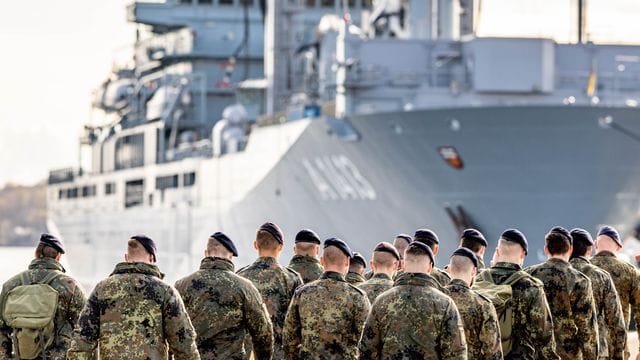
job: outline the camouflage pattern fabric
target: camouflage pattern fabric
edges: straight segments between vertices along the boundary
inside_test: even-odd
[[[200,359],[195,342],[196,335],[179,294],[174,288],[160,280],[163,276],[157,266],[141,263],[119,263],[108,278],[98,283],[91,294],[79,318],[71,348],[68,353],[68,359],[93,359],[97,347],[101,360],[136,359],[169,359],[169,351],[173,354],[175,360],[185,360]]]
[[[633,309],[635,321],[640,324],[640,275],[637,269],[632,265],[617,258],[612,252],[606,251],[602,251],[591,258],[591,263],[599,267],[609,273],[613,281],[618,294],[621,305],[626,328],[628,331],[630,320],[630,307]],[[625,349],[625,359],[629,357],[628,351]]]
[[[297,272],[301,277],[304,284],[317,280],[322,274],[324,270],[318,259],[315,257],[310,256],[294,255],[290,262],[288,267],[293,270]]]
[[[498,360],[503,358],[499,322],[495,309],[489,299],[473,291],[463,280],[457,279],[452,279],[450,283],[446,287],[449,291],[448,295],[453,299],[462,318],[468,350],[468,359],[477,359]]]
[[[362,283],[366,281],[366,279],[361,275],[357,273],[353,272],[348,272],[346,276],[345,275],[345,279],[348,283],[356,285]]]
[[[432,270],[430,274],[441,286],[442,287],[444,287],[450,282],[451,278],[449,274],[447,272],[435,267]]]
[[[373,275],[370,279],[364,282],[357,285],[357,287],[366,292],[369,302],[373,304],[374,300],[382,293],[392,287],[394,282],[389,276],[383,273],[378,273]]]
[[[370,309],[370,304],[364,292],[344,280],[343,275],[335,272],[325,272],[320,279],[304,286],[296,291],[287,315],[284,332],[285,359],[290,360],[325,359],[356,359],[358,355],[358,343],[366,317]]]
[[[551,258],[544,262],[524,270],[541,281],[544,285],[544,290],[553,318],[557,354],[564,359],[583,359],[595,360],[598,356],[598,325],[596,311],[596,306],[593,296],[591,282],[588,277],[576,270],[566,261],[555,258]]]
[[[505,359],[522,360],[547,359],[560,360],[556,352],[556,344],[553,329],[553,322],[542,283],[534,277],[529,276],[512,285],[513,319],[512,342],[512,352],[503,355]],[[483,270],[489,272],[495,283],[499,285],[505,282],[514,272],[522,270],[521,265],[505,262],[499,262],[490,268]]]
[[[478,271],[484,270],[486,268],[485,265],[483,258],[481,256],[477,256],[478,262],[479,262],[478,267]]]
[[[58,307],[54,319],[54,331],[55,337],[52,345],[44,351],[43,358],[50,359],[65,359],[66,353],[70,346],[74,328],[86,300],[85,294],[78,282],[67,275],[63,274],[48,284],[59,293]],[[0,296],[0,360],[12,359],[12,329],[7,326],[1,314],[9,292],[22,284],[21,279],[23,272],[4,282]],[[66,273],[64,267],[53,258],[39,258],[32,260],[26,272],[33,284],[40,283],[52,272]]]
[[[462,321],[454,301],[449,297],[433,287],[429,274],[403,273],[396,280],[393,288],[378,297],[367,318],[359,345],[361,360],[377,359],[452,359],[467,360],[467,348]]]
[[[594,299],[596,303],[600,342],[599,343],[599,359],[607,359],[622,360],[624,357],[624,352],[626,341],[626,329],[621,305],[613,281],[607,272],[590,263],[585,257],[577,257],[570,260],[571,265],[576,269],[586,275],[591,280]]]
[[[256,360],[270,360],[273,354],[273,331],[271,321],[258,291],[250,281],[235,274],[233,263],[227,259],[208,257],[201,261],[200,270],[176,282],[176,288],[182,296],[187,310],[197,334],[197,344],[201,359],[214,360],[246,360],[246,354],[243,344],[243,339],[248,332],[252,339],[254,356]]]
[[[281,266],[275,258],[269,257],[259,257],[254,263],[238,271],[239,275],[250,280],[259,292],[270,316],[273,327],[274,341],[274,359],[280,359],[283,357],[282,338],[284,322],[287,310],[289,306],[295,290],[303,284],[299,274],[292,270]],[[247,352],[251,350],[251,344],[246,337]]]

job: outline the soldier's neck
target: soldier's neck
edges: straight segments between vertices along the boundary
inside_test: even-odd
[[[269,257],[277,259],[279,258],[279,252],[275,251],[259,250],[258,251],[258,256],[261,257]]]
[[[563,254],[559,254],[549,255],[549,259],[557,259],[562,260],[566,262],[568,262],[570,258],[570,253],[567,253]]]

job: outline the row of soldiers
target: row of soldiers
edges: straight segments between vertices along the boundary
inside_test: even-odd
[[[65,253],[62,241],[50,235],[42,234],[29,269],[4,283],[0,297],[0,358],[81,359],[190,359],[336,359],[629,359],[626,338],[632,306],[637,321],[640,314],[640,275],[633,266],[615,257],[623,246],[618,233],[613,227],[603,227],[594,241],[586,230],[555,227],[545,236],[546,262],[522,269],[529,249],[525,235],[512,228],[500,236],[489,269],[482,262],[488,244],[482,233],[470,228],[460,235],[460,247],[454,251],[445,270],[435,267],[439,238],[432,230],[418,229],[412,237],[401,233],[391,243],[383,242],[376,245],[366,274],[367,261],[341,240],[333,237],[322,242],[315,232],[303,229],[295,237],[294,256],[287,268],[277,261],[284,245],[285,235],[275,223],[265,223],[258,229],[254,243],[259,259],[235,273],[233,258],[239,255],[233,240],[220,231],[209,237],[200,269],[177,282],[174,287],[162,281],[163,275],[156,265],[157,246],[153,240],[143,234],[129,238],[124,262],[117,264],[111,276],[97,284],[88,299],[76,281],[65,274],[59,258]],[[7,310],[16,291],[25,285],[46,283],[59,294],[51,329],[36,328],[37,337],[29,337],[35,330],[17,327],[15,316]],[[34,344],[40,347],[33,356],[23,357]],[[25,339],[37,339],[27,345]]]

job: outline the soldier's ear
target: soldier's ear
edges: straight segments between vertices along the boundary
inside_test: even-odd
[[[208,251],[206,248],[203,252],[205,257],[208,257],[209,256]]]
[[[254,239],[253,245],[254,249],[258,250],[257,240],[256,242]]]
[[[434,244],[433,251],[433,255],[436,256],[438,254],[439,246],[438,244]]]
[[[126,252],[124,255],[125,262],[129,262],[128,258],[128,254]]]

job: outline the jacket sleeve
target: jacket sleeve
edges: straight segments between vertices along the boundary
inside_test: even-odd
[[[300,355],[301,337],[301,323],[299,311],[299,305],[300,293],[298,290],[293,297],[286,315],[283,332],[283,347],[285,358],[285,360],[298,360]]]
[[[11,336],[12,330],[6,323],[4,318],[2,312],[0,312],[0,360],[6,360],[11,359],[12,347],[12,340]],[[3,285],[2,290],[0,294],[0,311],[4,310],[4,306],[7,296],[9,287],[8,282]]]
[[[274,350],[274,337],[272,324],[269,315],[258,291],[254,286],[248,288],[246,296],[244,308],[244,314],[249,334],[251,335],[253,347],[253,353],[256,360],[271,360]]]
[[[176,289],[169,286],[163,306],[163,329],[170,351],[173,355],[175,360],[191,360],[200,359],[196,344],[196,334],[185,308],[182,300]]]
[[[633,275],[631,293],[630,303],[633,311],[635,320],[637,324],[640,324],[640,272],[633,267]]]
[[[366,320],[359,343],[359,360],[365,360],[378,359],[382,358],[381,347],[382,340],[380,332],[381,330],[380,326],[378,309],[373,306]]]
[[[446,360],[467,360],[467,347],[464,329],[461,317],[453,300],[451,300],[444,312],[443,322],[439,340],[439,346],[441,353],[441,359]]]
[[[607,342],[609,346],[609,355],[612,360],[623,360],[627,336],[623,313],[618,294],[610,275],[607,274],[605,283],[603,283],[606,296],[604,296],[605,301],[603,305],[604,319],[608,335]]]
[[[86,295],[78,283],[74,280],[69,278],[65,281],[65,285],[69,292],[64,297],[63,302],[59,304],[63,313],[63,321],[56,325],[56,342],[49,352],[49,356],[56,358],[65,358],[67,352],[70,347],[74,332],[74,328],[77,323],[86,301]]]
[[[94,359],[95,350],[97,346],[100,333],[100,311],[98,299],[99,284],[93,291],[90,296],[80,314],[67,355],[69,360],[83,360]]]
[[[573,315],[574,321],[578,329],[578,341],[582,351],[583,360],[596,360],[598,356],[598,327],[595,302],[593,296],[592,288],[590,280],[584,275],[583,281],[577,282],[575,288],[576,304]]]
[[[528,322],[531,326],[530,336],[532,344],[537,354],[539,351],[538,359],[549,360],[560,360],[559,356],[556,352],[556,344],[554,334],[554,330],[552,317],[548,303],[542,286],[531,287],[529,294],[529,302],[524,309],[520,311],[528,312],[529,316]]]
[[[480,330],[479,338],[481,345],[481,352],[484,359],[491,360],[499,360],[503,358],[501,343],[501,336],[498,317],[494,306],[490,303],[486,303],[484,307],[483,316],[484,317],[482,326]]]

